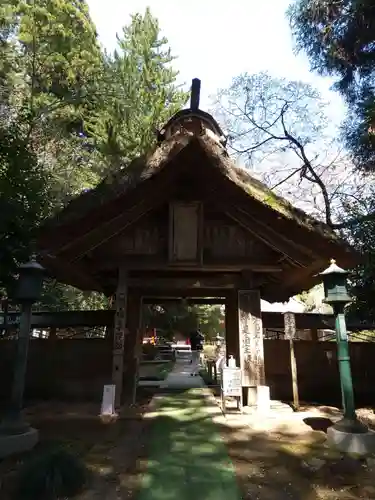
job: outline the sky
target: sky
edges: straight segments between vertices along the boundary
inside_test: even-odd
[[[303,81],[314,85],[329,103],[328,115],[334,121],[341,121],[344,111],[343,103],[339,96],[329,90],[333,80],[310,73],[308,60],[302,55],[296,56],[293,52],[293,46],[290,29],[284,14],[291,0],[232,0],[228,2],[211,0],[192,0],[185,2],[166,0],[88,0],[91,16],[97,27],[101,43],[109,50],[116,48],[116,33],[120,33],[123,26],[129,23],[131,14],[144,11],[148,5],[153,15],[158,18],[162,34],[167,37],[173,53],[177,58],[173,66],[180,71],[179,81],[188,87],[194,77],[201,79],[201,98],[200,109],[210,110],[210,96],[215,95],[218,89],[228,87],[234,77],[244,72],[255,73],[262,71],[267,71],[274,76]]]

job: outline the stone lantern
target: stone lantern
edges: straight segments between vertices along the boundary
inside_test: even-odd
[[[14,375],[12,389],[10,406],[3,422],[0,428],[0,458],[11,454],[16,453],[30,449],[35,445],[38,440],[38,433],[35,429],[31,429],[28,423],[22,419],[23,398],[27,365],[28,350],[31,327],[31,321],[32,305],[40,298],[43,284],[44,268],[36,262],[36,257],[32,256],[29,262],[22,264],[19,268],[19,276],[16,289],[15,298],[21,305],[21,312],[19,333],[17,343],[17,347],[14,365]]]

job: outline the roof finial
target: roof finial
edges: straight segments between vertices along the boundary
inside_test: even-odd
[[[330,261],[331,266],[332,265],[335,265],[336,263],[336,261],[333,257]]]
[[[201,81],[197,78],[192,79],[191,93],[190,108],[195,111],[199,109],[200,93]]]

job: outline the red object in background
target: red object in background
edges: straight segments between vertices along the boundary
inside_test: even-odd
[[[190,345],[190,340],[188,337],[186,340],[186,345]]]

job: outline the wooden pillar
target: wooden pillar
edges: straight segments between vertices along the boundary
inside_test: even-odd
[[[57,328],[55,327],[49,327],[49,329],[48,340],[53,342],[54,341],[57,339]]]
[[[127,297],[127,275],[126,270],[119,268],[118,283],[116,294],[114,328],[114,334],[112,372],[112,383],[116,386],[115,393],[115,405],[116,411],[121,406],[123,383],[125,336],[127,336],[126,323]]]
[[[240,365],[242,372],[242,385],[244,389],[245,402],[249,405],[256,405],[266,408],[269,403],[269,389],[265,387],[265,371],[264,360],[263,331],[260,304],[260,295],[258,290],[241,290],[238,295],[239,317],[240,359]]]
[[[48,368],[47,369],[45,378],[46,386],[46,390],[48,397],[52,398],[56,398],[58,391],[59,384],[57,376],[58,372],[58,358],[59,354],[58,350],[58,346],[57,327],[50,327],[47,341],[48,343],[48,355],[44,366]]]
[[[291,374],[292,380],[293,402],[294,411],[298,411],[299,407],[299,398],[298,383],[297,366],[294,345],[296,334],[296,324],[295,317],[294,313],[286,312],[284,315],[284,322],[285,338],[289,340],[290,354]]]
[[[142,298],[138,291],[130,290],[129,289],[127,303],[127,334],[125,340],[124,358],[122,402],[126,404],[131,404],[135,402],[138,364],[138,359],[137,359],[139,351],[137,348],[140,337],[141,310]]]
[[[310,329],[310,337],[312,341],[317,342],[319,341],[319,336],[318,329],[314,328],[312,329]]]
[[[239,332],[238,309],[238,290],[232,290],[228,292],[225,305],[225,324],[226,346],[226,357],[228,361],[230,355],[233,355],[236,360],[237,366],[240,366]]]

